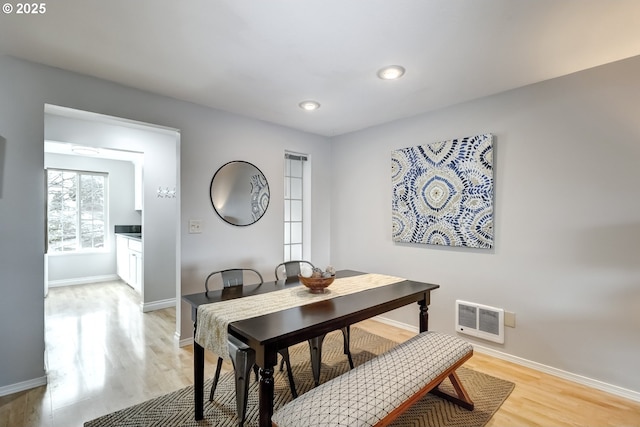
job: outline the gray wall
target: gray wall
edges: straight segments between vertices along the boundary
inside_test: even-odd
[[[147,93],[89,77],[18,60],[0,55],[0,142],[0,172],[0,328],[0,394],[42,382],[44,378],[44,178],[43,169],[44,107],[47,103],[160,125],[180,130],[180,230],[174,241],[181,242],[181,260],[182,293],[200,292],[206,272],[232,264],[256,266],[267,279],[273,278],[273,268],[282,258],[283,235],[282,230],[283,207],[281,203],[283,192],[284,151],[289,150],[311,154],[313,179],[317,184],[311,196],[314,240],[311,250],[313,259],[322,265],[329,262],[330,162],[330,145],[328,139]],[[222,222],[214,212],[209,200],[209,183],[217,168],[228,161],[239,159],[253,162],[266,174],[274,199],[263,219],[252,227],[234,227]],[[178,304],[179,336],[186,339],[193,334],[188,311]],[[203,234],[187,234],[187,219],[202,219]],[[160,241],[153,246],[159,251],[172,244]],[[153,190],[144,199],[156,197]],[[160,170],[154,181],[163,178]]]
[[[330,218],[331,147],[329,139],[227,114],[214,114],[212,110],[199,109],[192,119],[207,125],[182,130],[183,143],[181,152],[182,174],[182,294],[201,292],[204,288],[204,279],[209,272],[232,266],[254,267],[261,272],[265,280],[274,280],[274,268],[283,259],[284,177],[284,156],[285,150],[309,154],[311,165],[311,228],[312,242],[309,255],[315,264],[325,265],[329,264]],[[244,227],[234,226],[222,221],[214,211],[209,198],[210,181],[218,168],[231,160],[246,160],[256,165],[268,179],[271,195],[271,201],[265,214],[256,224]],[[181,304],[181,338],[192,338],[193,330],[188,305]],[[202,234],[188,234],[188,223],[190,219],[202,219]]]
[[[108,202],[109,218],[106,248],[106,252],[95,252],[75,254],[68,254],[62,253],[54,254],[50,253],[48,257],[48,278],[50,287],[54,283],[64,284],[79,279],[116,275],[116,251],[114,225],[119,224],[141,224],[140,213],[134,210],[134,164],[128,161],[113,160],[61,154],[45,153],[45,167],[90,171],[95,172],[105,172],[109,174],[108,187]]]
[[[636,366],[640,347],[640,125],[638,105],[640,98],[640,57],[634,58],[434,112],[333,139],[332,216],[331,250],[333,265],[402,276],[442,285],[431,297],[430,328],[454,334],[454,300],[460,299],[503,308],[516,313],[516,329],[507,328],[504,346],[479,340],[478,344],[558,369],[640,392],[640,371]],[[390,152],[395,149],[483,133],[495,134],[495,250],[458,249],[414,244],[398,244],[391,241],[391,201]],[[393,313],[392,319],[417,326],[417,307],[408,307]]]

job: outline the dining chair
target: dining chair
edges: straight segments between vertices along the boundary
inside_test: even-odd
[[[311,262],[303,260],[294,260],[281,263],[276,266],[275,271],[276,280],[287,280],[297,278],[304,266],[310,267],[311,269],[315,268]],[[315,386],[319,385],[319,381],[321,364],[321,355],[322,343],[326,334],[308,340],[310,349],[312,372],[314,377]],[[353,369],[354,367],[352,356],[350,352],[350,326],[341,328],[343,336],[343,352],[347,356],[350,368]],[[284,369],[285,360],[283,359],[280,364],[280,372]]]
[[[205,281],[205,288],[207,295],[210,290],[209,285],[210,280],[217,287],[222,286],[222,288],[229,288],[237,286],[242,286],[246,279],[256,281],[260,286],[264,281],[263,277],[257,270],[250,268],[231,268],[212,272],[207,277]]]
[[[234,368],[237,412],[241,426],[245,420],[250,376],[252,368],[258,381],[258,368],[255,362],[255,351],[249,346],[230,334],[228,340],[229,354]],[[223,290],[239,289],[244,285],[245,281],[252,280],[260,286],[264,283],[263,277],[257,270],[249,268],[233,268],[213,272],[208,275],[205,281],[205,289],[207,296],[210,291],[210,281],[218,287],[222,285]],[[287,373],[290,387],[293,398],[298,397],[291,369],[288,349],[279,351],[287,368]],[[217,361],[217,366],[209,398],[212,402],[218,382],[222,366],[223,358],[219,357]]]
[[[302,269],[304,266],[308,267],[312,269],[315,268],[311,262],[302,260],[295,260],[283,262],[277,265],[275,269],[275,273],[276,280],[295,278],[300,274]]]

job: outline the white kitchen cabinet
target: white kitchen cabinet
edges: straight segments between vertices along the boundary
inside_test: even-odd
[[[139,293],[141,293],[142,277],[142,247],[141,242],[133,239],[129,239],[129,284]]]
[[[140,294],[142,290],[142,275],[143,267],[142,244],[140,240],[120,235],[116,235],[116,249],[117,271],[118,276]]]
[[[120,235],[116,235],[116,247],[117,275],[124,281],[128,283],[130,279],[129,278],[129,255],[130,257],[128,246],[129,238]]]

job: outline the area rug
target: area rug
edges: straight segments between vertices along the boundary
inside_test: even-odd
[[[236,414],[234,382],[231,371],[221,375],[213,402],[207,401],[212,380],[205,381],[204,421],[194,421],[193,387],[188,387],[119,411],[85,422],[84,427],[131,427],[152,426],[191,427],[214,426],[230,427],[239,425]],[[484,426],[498,409],[514,388],[513,383],[462,367],[457,372],[475,405],[474,411],[468,411],[438,397],[428,394],[394,422],[393,426],[423,426],[456,427]],[[394,342],[357,328],[352,328],[351,339],[351,351],[356,366],[395,346]],[[328,334],[323,345],[321,380],[323,382],[348,370],[348,361],[342,350],[342,334],[338,331]],[[304,343],[290,348],[291,363],[298,393],[302,394],[312,388],[313,380],[309,359],[309,347]],[[292,399],[285,373],[276,369],[274,409],[278,408]],[[258,383],[253,381],[250,387],[245,426],[250,427],[257,426],[258,416]],[[443,390],[454,392],[446,379],[441,386]]]

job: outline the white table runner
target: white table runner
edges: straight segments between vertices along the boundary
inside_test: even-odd
[[[228,326],[231,322],[259,316],[291,308],[329,299],[399,282],[406,279],[397,277],[378,274],[365,274],[361,275],[336,279],[322,294],[313,294],[303,285],[293,287],[277,291],[208,304],[200,305],[197,310],[197,323],[195,341],[203,347],[215,353],[224,359],[229,361],[228,346]]]

